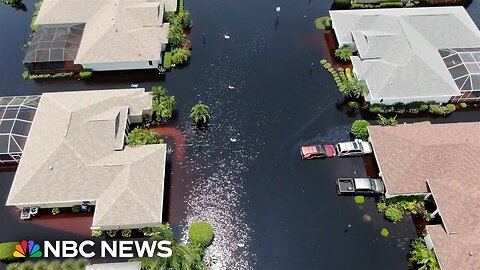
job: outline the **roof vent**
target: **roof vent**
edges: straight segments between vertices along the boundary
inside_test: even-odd
[[[51,166],[50,165],[49,170],[53,170],[53,166]]]

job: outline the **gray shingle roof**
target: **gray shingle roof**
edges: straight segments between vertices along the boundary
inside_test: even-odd
[[[442,7],[436,8],[383,9],[367,10],[330,11],[336,35],[339,43],[355,43],[360,57],[353,57],[352,61],[359,77],[367,82],[372,98],[376,99],[451,96],[459,95],[460,91],[451,77],[437,50],[442,48],[475,47],[480,47],[480,32],[466,12],[463,7]]]
[[[119,141],[122,146],[126,121],[116,121],[122,117],[122,112],[129,111],[129,116],[141,116],[143,112],[149,112],[151,104],[151,96],[143,90],[124,89],[114,90],[51,93],[43,94],[13,183],[6,204],[15,206],[34,205],[38,206],[69,202],[76,203],[87,201],[95,202],[96,206],[92,227],[111,228],[134,228],[159,224],[162,220],[164,175],[166,152],[166,144],[150,145],[131,148],[127,147],[119,152]]]

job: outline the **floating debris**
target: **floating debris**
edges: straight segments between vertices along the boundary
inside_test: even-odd
[[[233,142],[237,142],[237,139],[235,138],[230,138],[230,141]]]
[[[227,87],[231,90],[235,89],[235,87],[230,85]]]
[[[225,34],[224,37],[225,40],[229,40],[230,38],[230,36]]]
[[[239,247],[243,248],[245,245],[244,243],[237,243],[236,245]]]

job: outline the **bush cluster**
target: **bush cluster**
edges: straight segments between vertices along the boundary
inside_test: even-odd
[[[153,144],[158,144],[163,143],[163,141],[155,131],[152,131],[139,128],[134,128],[133,130],[129,132],[127,139],[127,145],[131,147],[135,146]]]
[[[440,269],[440,267],[434,251],[426,246],[424,239],[420,238],[412,242],[412,249],[410,252],[410,256],[409,260],[417,265],[419,269],[430,269],[435,270]]]
[[[397,118],[396,114],[394,117],[387,117],[389,118],[382,116],[384,115],[378,114],[378,118],[377,123],[378,123],[383,126],[393,126],[397,124],[399,122],[395,119]]]
[[[163,67],[167,70],[171,69],[172,65],[172,53],[168,51],[164,53],[163,63]]]
[[[200,247],[205,248],[209,246],[212,243],[214,235],[213,230],[210,224],[206,222],[196,222],[191,225],[188,231],[189,241],[193,244],[199,245]]]
[[[378,212],[384,213],[385,217],[389,220],[395,223],[402,220],[404,212],[408,212],[414,215],[421,215],[426,221],[430,220],[430,215],[425,208],[425,204],[423,198],[415,196],[400,196],[377,203],[377,208]]]
[[[82,69],[84,70],[80,71],[79,75],[81,79],[88,79],[93,77],[93,71],[90,69]]]
[[[407,104],[401,103],[396,103],[392,105],[378,104],[378,103],[370,105],[369,110],[370,112],[378,114],[393,113],[401,114],[405,113],[416,114],[427,111],[433,114],[442,115],[447,115],[455,111],[455,105],[449,104],[442,106],[437,104],[433,101],[429,102],[412,102]]]
[[[365,81],[357,79],[353,74],[350,68],[342,69],[344,68],[338,68],[336,71],[329,62],[323,58],[320,62],[325,69],[332,75],[339,90],[339,92],[348,97],[355,98],[363,97],[368,91]]]
[[[22,77],[25,79],[31,80],[40,79],[57,78],[61,78],[72,77],[74,74],[74,72],[66,72],[51,74],[31,74],[27,71],[26,71],[22,73]]]
[[[355,120],[351,128],[351,133],[356,137],[354,138],[360,139],[365,141],[368,140],[368,135],[369,137],[368,130],[369,123],[365,120],[360,119],[362,120]]]
[[[353,55],[353,51],[351,47],[345,45],[335,50],[335,57],[336,57],[344,61],[350,61],[350,57]]]
[[[166,88],[159,86],[153,86],[152,89],[152,110],[154,114],[156,122],[163,122],[168,120],[172,118],[176,105],[176,101],[174,96],[168,94],[168,90]]]
[[[448,115],[455,111],[456,109],[455,105],[453,104],[448,104],[444,106],[435,104],[431,104],[429,108],[429,112],[433,114],[440,115]]]
[[[79,205],[74,205],[72,208],[72,212],[77,213],[81,211],[81,206]]]
[[[322,30],[331,29],[332,25],[332,21],[330,17],[329,16],[325,16],[323,17],[317,18],[315,21],[315,27],[320,30]]]

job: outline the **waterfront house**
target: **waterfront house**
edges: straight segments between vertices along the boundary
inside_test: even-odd
[[[38,28],[34,33],[25,56],[24,63],[30,72],[77,71],[83,68],[87,68],[96,71],[148,69],[154,69],[159,68],[162,61],[162,55],[168,42],[169,23],[165,22],[165,12],[172,12],[177,10],[177,0],[44,0],[34,23]]]
[[[72,207],[76,205],[88,205],[95,206],[92,228],[104,230],[141,228],[159,226],[162,221],[165,165],[166,159],[166,144],[160,144],[132,147],[124,146],[129,130],[129,124],[141,123],[143,116],[151,114],[151,95],[142,89],[111,90],[44,93],[41,98],[6,204],[8,206],[49,208]]]
[[[471,269],[480,269],[480,216],[477,211],[480,206],[480,122],[467,123],[431,124],[427,123],[407,124],[401,124],[394,126],[369,126],[370,138],[381,176],[385,184],[387,197],[406,195],[432,196],[437,209],[431,214],[440,216],[443,225],[426,225],[428,235],[425,240],[428,246],[434,249],[442,270]]]
[[[373,9],[357,10],[331,10],[332,26],[335,32],[339,47],[349,46],[358,53],[351,57],[354,74],[367,83],[369,91],[365,98],[372,104],[376,103],[393,104],[398,102],[407,103],[416,101],[445,103],[450,101],[459,102],[480,100],[480,32],[463,7],[438,7],[432,8]]]

